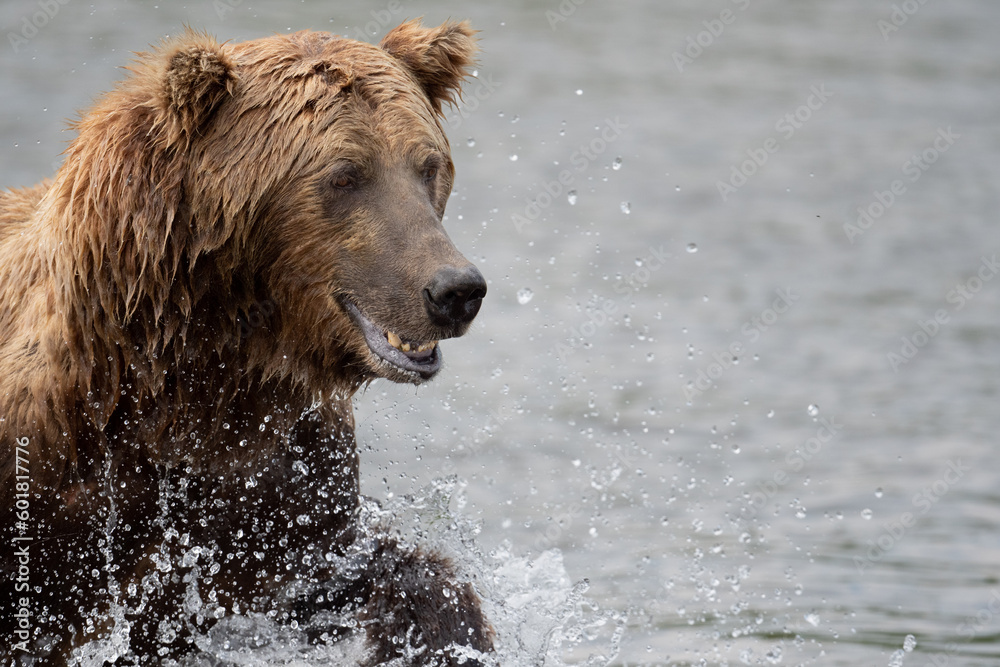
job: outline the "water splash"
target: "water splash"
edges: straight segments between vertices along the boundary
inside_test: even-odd
[[[102,491],[107,501],[107,515],[102,531],[103,535],[99,544],[99,548],[104,560],[103,571],[107,578],[106,589],[109,596],[109,620],[110,632],[106,637],[93,641],[73,652],[71,662],[82,667],[102,667],[107,662],[112,663],[129,654],[131,625],[125,617],[127,609],[122,599],[122,591],[116,574],[117,568],[112,547],[119,520],[116,490],[109,480],[113,480],[112,469],[112,458],[108,456],[103,467],[103,477],[106,482]],[[96,581],[101,575],[101,571],[95,569],[92,574]]]
[[[476,539],[482,527],[452,508],[464,506],[464,483],[455,476],[437,480],[413,495],[397,497],[382,505],[364,498],[358,528],[365,536],[390,535],[402,545],[441,553],[453,561],[459,579],[470,582],[482,599],[483,610],[495,630],[495,652],[486,656],[464,647],[453,648],[464,655],[498,667],[565,667],[569,665],[606,666],[617,657],[628,618],[624,612],[603,609],[586,595],[589,585],[585,580],[573,585],[563,565],[562,554],[554,548],[532,556],[515,554],[515,547],[506,541],[485,554]],[[328,636],[315,637],[318,629],[334,627],[349,628],[356,626],[352,612],[321,611],[305,623],[280,623],[267,614],[246,611],[218,614],[220,607],[199,594],[199,584],[212,575],[216,554],[197,548],[176,549],[183,536],[167,538],[173,548],[163,547],[157,557],[153,578],[184,567],[190,574],[184,609],[194,617],[220,619],[208,630],[193,637],[198,654],[161,662],[169,667],[197,667],[220,664],[243,666],[282,665],[300,667],[361,664],[367,657],[367,650],[360,632],[330,642]],[[128,653],[127,627],[123,627],[124,635],[90,642],[78,654],[79,664],[97,666]],[[339,572],[349,572],[354,558],[364,558],[350,552],[341,556],[330,554]],[[296,583],[296,587],[319,588],[324,582]]]

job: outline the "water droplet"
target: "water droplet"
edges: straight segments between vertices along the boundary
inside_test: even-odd
[[[818,405],[811,404],[807,407],[807,411],[810,416],[816,417],[819,413],[819,409]]]
[[[646,355],[646,362],[650,362],[654,361],[655,357],[654,353],[651,352]]]
[[[620,157],[616,157],[612,163],[612,169],[614,170],[618,170],[621,168],[623,161],[621,157],[619,156]]]
[[[630,202],[623,201],[620,206],[622,212],[627,215],[631,213],[631,206]]]
[[[766,415],[769,419],[774,417],[775,413],[776,412],[772,409],[768,411],[767,415]]]
[[[510,161],[517,161],[518,159],[518,155],[516,154],[511,154],[509,157]]]
[[[300,525],[309,525],[312,521],[311,517],[306,514],[301,514],[296,517],[296,522]]]
[[[476,144],[475,138],[469,137],[466,142],[468,147],[474,147]]]
[[[699,250],[698,249],[697,245],[694,243],[689,243],[686,248],[687,253],[695,253]]]
[[[861,511],[861,517],[866,520],[870,520],[873,516],[873,512],[870,508],[866,508]]]
[[[879,486],[875,491],[875,497],[878,498],[882,498],[883,496],[883,489]]]
[[[583,94],[583,90],[582,89],[578,89],[574,92],[576,92],[576,95],[581,95]]]
[[[815,613],[809,613],[804,616],[804,618],[807,622],[814,627],[818,627],[821,621],[820,616]]]
[[[569,190],[567,194],[567,200],[570,205],[575,205],[578,197],[576,189],[572,190]]]
[[[915,648],[917,644],[917,641],[914,635],[910,634],[904,638],[903,650],[906,652],[912,652]]]
[[[517,293],[517,300],[520,305],[524,305],[530,302],[534,295],[533,291],[529,288],[526,287],[521,289]]]
[[[898,649],[891,655],[886,667],[902,667],[905,655],[903,650]]]

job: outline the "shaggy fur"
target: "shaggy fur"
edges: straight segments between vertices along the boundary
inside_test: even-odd
[[[338,578],[321,554],[348,552],[357,540],[358,464],[350,396],[374,377],[417,383],[431,376],[386,361],[365,341],[359,317],[408,341],[432,341],[464,334],[486,289],[477,271],[456,251],[440,224],[454,172],[440,118],[443,103],[454,101],[476,50],[471,31],[463,22],[428,29],[410,21],[390,32],[379,47],[319,32],[302,32],[229,45],[191,31],[138,58],[128,77],[76,124],[77,134],[56,177],[34,187],[0,193],[0,511],[5,544],[15,537],[16,481],[30,485],[30,652],[58,665],[76,648],[96,638],[114,642],[108,612],[124,608],[132,656],[180,655],[192,630],[202,631],[212,620],[183,602],[200,572],[200,601],[222,613],[255,609],[289,618],[279,594],[292,582]],[[405,553],[384,539],[350,600],[367,632],[374,660],[389,660],[407,631],[436,652],[455,642],[488,651],[491,632],[468,585],[454,583],[450,564],[437,556]],[[17,562],[5,546],[0,594],[3,664],[29,655],[11,648]],[[471,278],[435,302],[434,285],[457,273]],[[447,606],[438,605],[445,586],[462,593]],[[462,316],[441,316],[458,293]],[[404,597],[414,580],[423,594]]]

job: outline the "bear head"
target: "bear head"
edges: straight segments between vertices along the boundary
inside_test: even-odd
[[[442,123],[442,104],[455,102],[477,48],[468,24],[450,22],[431,29],[409,21],[394,29],[376,46],[322,32],[307,31],[230,44],[190,31],[141,56],[123,83],[82,120],[54,188],[76,219],[69,226],[72,247],[80,248],[75,284],[62,291],[72,299],[98,298],[102,309],[76,328],[128,349],[120,363],[156,381],[167,369],[232,362],[266,377],[290,380],[316,394],[349,391],[376,377],[417,384],[437,374],[443,358],[437,341],[466,333],[487,290],[483,276],[454,246],[441,223],[455,172]],[[91,358],[99,372],[105,354],[81,348],[74,358]],[[91,345],[68,334],[70,347]]]

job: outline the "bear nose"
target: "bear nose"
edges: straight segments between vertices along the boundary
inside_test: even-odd
[[[485,279],[477,268],[471,264],[461,269],[450,267],[440,269],[424,289],[424,298],[427,311],[432,321],[437,325],[449,327],[467,323],[474,319],[478,312],[487,290]]]

